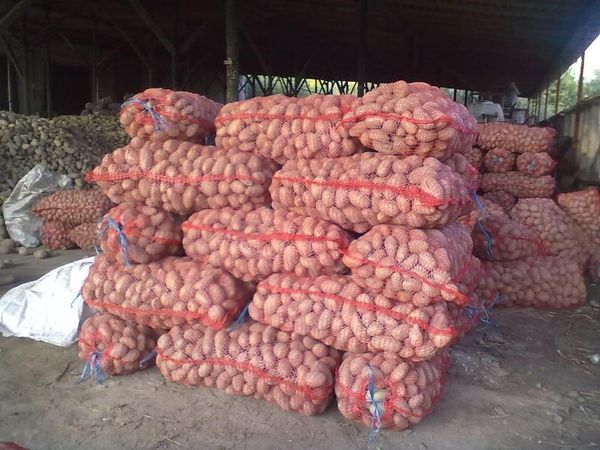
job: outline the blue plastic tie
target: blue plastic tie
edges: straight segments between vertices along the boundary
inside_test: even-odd
[[[485,241],[486,251],[487,255],[491,258],[493,258],[493,239],[489,233],[488,233],[483,224],[483,221],[477,221],[475,225],[484,237]]]
[[[465,315],[471,320],[477,319],[486,326],[491,326],[495,325],[494,321],[492,317],[492,310],[500,303],[506,300],[506,296],[499,294],[492,300],[490,306],[486,308],[485,302],[482,301],[480,305],[476,306],[465,306],[464,311]]]
[[[374,406],[374,410],[369,431],[368,442],[371,443],[375,441],[377,434],[381,428],[381,417],[383,413],[383,410],[380,402],[376,401],[374,397],[375,393],[375,378],[373,370],[370,364],[367,366],[368,370],[367,401],[369,404]]]
[[[242,310],[236,319],[227,329],[231,331],[236,329],[243,324],[246,319],[248,316],[248,310],[249,306],[249,302]]]
[[[470,193],[474,203],[478,209],[482,212],[484,217],[488,217],[488,214],[485,207],[481,202],[479,197],[476,193],[475,191],[471,191],[471,193]]]
[[[102,352],[98,351],[93,351],[90,355],[83,368],[80,378],[80,382],[87,381],[90,377],[97,383],[101,384],[108,378],[106,374],[103,370],[101,366],[102,358]]]
[[[150,352],[140,360],[139,365],[140,368],[143,369],[149,366],[151,362],[153,362],[157,354],[156,350],[153,350]]]
[[[131,98],[124,102],[121,108],[124,108],[130,105],[138,105],[140,108],[140,110],[151,116],[155,129],[155,131],[159,131],[165,126],[165,122],[158,112],[155,111],[152,104],[148,101],[144,101],[135,97],[131,97]]]
[[[113,219],[109,217],[105,217],[102,222],[103,226],[99,230],[97,234],[98,238],[110,228],[111,228],[117,232],[120,245],[120,249],[123,257],[123,260],[126,266],[130,266],[131,265],[128,258],[128,243],[127,238],[123,232],[121,224],[120,224]]]

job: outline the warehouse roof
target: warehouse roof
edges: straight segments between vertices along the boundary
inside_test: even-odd
[[[600,32],[600,0],[362,0],[366,4],[365,39],[365,77],[367,81],[382,82],[400,79],[427,81],[437,85],[488,91],[502,91],[510,81],[515,82],[523,96],[531,95],[567,68]],[[194,61],[222,68],[225,51],[225,29],[224,0],[106,0],[100,3],[84,0],[14,0],[3,2],[5,12],[22,5],[27,24],[23,24],[22,11],[0,20],[0,30],[37,46],[49,36],[59,36],[73,43],[92,43],[92,21],[96,22],[96,41],[108,51],[110,46],[130,41],[122,51],[132,51],[131,42],[144,54],[154,47],[155,57],[168,57],[169,46],[176,51],[179,59],[187,58],[186,68]],[[239,0],[241,72],[345,80],[357,80],[361,0]],[[157,27],[152,31],[140,10],[140,5]]]

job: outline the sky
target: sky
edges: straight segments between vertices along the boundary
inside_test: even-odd
[[[600,68],[600,36],[598,36],[589,46],[585,53],[584,78],[586,80],[591,80],[594,76],[594,71]],[[580,57],[576,62],[572,64],[569,70],[577,76],[578,76],[581,59]]]

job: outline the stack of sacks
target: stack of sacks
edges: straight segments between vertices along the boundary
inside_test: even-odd
[[[477,256],[490,261],[484,262],[484,272],[477,289],[479,295],[485,298],[500,296],[502,300],[501,304],[550,308],[560,308],[576,306],[584,302],[586,297],[586,289],[583,276],[583,270],[589,258],[589,247],[585,241],[584,234],[577,224],[550,199],[531,199],[520,199],[510,212],[511,218],[504,216],[488,216],[478,222],[472,235]]]
[[[126,337],[140,346],[149,329],[155,330],[153,336],[160,336],[175,327],[190,327],[194,325],[220,330],[232,323],[253,294],[251,288],[225,270],[183,256],[181,223],[193,212],[210,207],[261,205],[268,201],[268,187],[275,165],[268,161],[233,149],[227,151],[197,144],[214,131],[213,120],[221,106],[196,94],[158,89],[149,89],[123,104],[121,121],[132,140],[128,145],[105,156],[101,164],[88,174],[88,180],[97,182],[102,190],[117,206],[106,212],[97,229],[97,243],[103,254],[97,257],[82,288],[82,295],[86,303],[103,314],[89,320],[108,317],[111,324],[125,323]],[[90,364],[90,356],[94,358],[95,366],[108,374],[119,375],[137,369],[139,365],[120,367],[116,362],[121,357],[118,346],[102,352],[112,361],[99,364],[96,352],[89,352],[89,345],[81,350],[80,355]],[[139,355],[131,351],[122,362],[136,362]],[[119,336],[118,341],[131,349],[135,348]],[[115,339],[103,343],[108,348]],[[89,327],[103,329],[90,323]]]
[[[222,209],[195,212],[182,226],[184,251],[192,258],[218,266],[244,281],[258,283],[248,312],[253,320],[232,331],[176,328],[159,340],[158,364],[169,379],[188,384],[216,385],[228,392],[255,396],[307,415],[321,412],[333,393],[333,373],[340,360],[339,351],[347,352],[337,372],[335,387],[340,411],[348,418],[379,427],[402,429],[423,419],[441,395],[447,363],[445,349],[469,326],[463,308],[471,303],[480,263],[473,255],[469,231],[455,221],[471,210],[470,192],[476,182],[476,172],[459,153],[473,146],[477,125],[463,107],[452,102],[441,90],[422,83],[399,82],[379,87],[358,100],[345,96],[312,96],[301,100],[276,96],[225,105],[217,119],[217,144],[227,149],[236,148],[272,159],[284,166],[272,176],[270,191],[272,209],[265,205],[250,211],[227,203]]]
[[[551,197],[555,187],[555,180],[550,174],[555,166],[555,162],[548,153],[551,149],[554,142],[555,130],[548,128],[535,128],[519,125],[495,122],[491,123],[478,124],[479,132],[476,145],[486,154],[483,159],[486,172],[482,177],[481,186],[482,192],[502,192],[505,199],[508,194],[517,198],[538,197]]]
[[[102,217],[113,205],[109,198],[96,188],[88,190],[67,190],[54,192],[38,201],[31,211],[42,219],[41,243],[50,249],[68,249],[76,246],[84,249],[93,247],[95,239],[97,223]]]

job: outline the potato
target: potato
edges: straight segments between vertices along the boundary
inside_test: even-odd
[[[480,298],[493,298],[499,295],[504,296],[500,306],[528,306],[544,308],[564,308],[578,306],[586,301],[586,287],[583,276],[583,270],[573,259],[557,256],[538,256],[507,262],[484,262],[484,271],[477,287],[477,292]]]
[[[464,156],[472,167],[473,167],[477,170],[479,170],[482,164],[483,160],[483,154],[481,150],[476,147],[466,147],[459,150]]]
[[[516,203],[517,199],[515,196],[504,191],[496,191],[494,192],[489,192],[484,194],[483,197],[484,199],[492,202],[498,205],[503,209],[507,215]]]
[[[495,148],[488,151],[485,155],[483,161],[484,166],[489,172],[500,173],[507,173],[515,168],[516,155],[508,150],[501,148]]]
[[[121,318],[154,328],[168,329],[176,325],[198,323],[216,329],[220,329],[230,324],[238,315],[252,294],[242,282],[223,270],[183,257],[168,257],[158,262],[125,266],[112,261],[104,254],[96,257],[82,288],[82,295],[87,304],[98,310],[109,312]]]
[[[78,339],[79,358],[91,365],[96,363],[98,368],[108,375],[125,375],[147,367],[151,365],[151,360],[141,368],[140,364],[141,360],[153,351],[156,344],[157,335],[150,327],[130,323],[106,313],[101,313],[90,317],[82,324]],[[98,360],[94,361],[91,355],[95,355]]]
[[[333,397],[334,373],[341,359],[341,353],[312,339],[278,330],[273,327],[248,320],[235,329],[226,329],[216,332],[196,324],[184,326],[176,326],[159,339],[157,349],[157,366],[163,375],[170,381],[198,386],[215,386],[229,394],[251,396],[271,402],[285,410],[292,410],[304,415],[315,415],[323,412]],[[207,370],[210,364],[212,371]]]
[[[120,121],[128,135],[151,141],[165,141],[169,139],[177,139],[194,142],[203,142],[204,138],[215,132],[213,123],[222,105],[198,94],[182,91],[176,91],[160,88],[150,88],[134,96],[122,105],[120,116]]]
[[[516,167],[518,171],[533,177],[539,177],[550,174],[555,167],[556,163],[548,153],[523,153],[516,158]]]
[[[470,182],[436,159],[411,156],[400,160],[397,156],[374,153],[364,153],[350,157],[329,159],[288,161],[274,176],[270,190],[275,210],[289,210],[296,213],[331,221],[345,228],[361,233],[378,224],[387,223],[422,228],[432,228],[451,222],[469,210],[471,202],[469,194]]]
[[[429,360],[416,363],[407,361],[394,355],[368,353],[358,354],[347,353],[337,372],[335,388],[338,408],[344,417],[361,423],[368,427],[372,426],[375,411],[379,410],[380,427],[386,429],[404,429],[419,422],[430,413],[443,394],[446,372],[449,364],[446,352],[441,352]],[[372,387],[373,394],[369,393]]]
[[[540,177],[531,177],[520,172],[513,171],[504,173],[487,173],[482,176],[480,189],[485,192],[493,192],[502,191],[518,197],[551,197],[554,192],[555,186],[555,179],[548,175]]]
[[[600,245],[600,193],[597,188],[592,187],[581,191],[559,194],[557,198],[558,205],[573,219],[586,234],[586,235],[595,245]]]
[[[216,127],[216,146],[226,149],[237,149],[258,154],[282,164],[289,160],[302,159],[315,159],[346,156],[362,151],[363,147],[359,142],[349,135],[348,131],[341,123],[344,113],[348,111],[356,98],[350,95],[324,95],[315,94],[302,98],[288,97],[277,95],[262,97],[226,104],[221,110],[215,121]]]
[[[45,221],[59,222],[71,229],[84,223],[96,222],[114,205],[108,197],[98,189],[91,189],[87,190],[65,190],[55,192],[47,196],[36,202],[31,211]]]
[[[478,124],[478,129],[477,146],[484,150],[491,150],[497,148],[502,148],[511,152],[521,153],[525,153],[529,152],[534,153],[549,151],[557,131],[551,128],[533,127],[497,122],[492,123],[482,123]]]
[[[70,249],[76,247],[70,237],[71,230],[72,229],[60,222],[48,221],[43,221],[40,237],[41,243],[49,249],[57,250],[62,249]]]
[[[222,267],[244,281],[260,281],[275,273],[295,273],[302,276],[316,276],[322,273],[339,273],[345,269],[340,260],[350,241],[350,235],[340,227],[322,220],[301,216],[291,212],[275,211],[265,206],[247,213],[228,208],[201,211],[192,215],[182,226],[184,234],[183,245],[187,255],[201,261],[207,261],[213,265]]]
[[[312,337],[336,349],[355,353],[372,352],[385,352],[401,356],[414,361],[432,358],[437,351],[450,345],[459,334],[456,324],[458,315],[463,315],[462,310],[444,302],[438,302],[431,305],[418,307],[410,303],[399,303],[361,287],[352,280],[350,276],[323,275],[315,278],[276,274],[257,284],[257,290],[249,307],[249,315],[257,321],[276,326],[282,330]],[[312,315],[316,316],[314,324],[309,323]],[[418,343],[415,329],[421,333]],[[290,295],[289,301],[284,300]]]
[[[89,249],[93,248],[95,244],[98,231],[98,224],[94,222],[90,223],[84,223],[76,227],[70,231],[69,235],[69,239],[78,247],[82,249]]]

